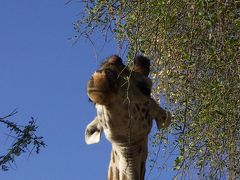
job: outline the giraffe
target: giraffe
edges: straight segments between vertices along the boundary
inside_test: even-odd
[[[148,67],[144,68],[144,64],[140,63],[136,63],[132,68],[129,68],[122,63],[122,59],[116,55],[113,55],[106,59],[97,71],[92,76],[87,85],[87,92],[90,100],[94,102],[97,110],[97,115],[91,123],[87,125],[85,133],[85,139],[87,144],[99,143],[102,132],[109,141],[112,145],[112,149],[111,153],[107,179],[110,180],[144,180],[145,171],[145,167],[147,156],[148,135],[151,129],[153,119],[155,119],[158,129],[167,127],[170,123],[171,119],[171,114],[160,107],[150,96],[151,81],[148,77],[149,65],[146,63]],[[142,56],[136,60],[141,59],[146,62]],[[136,66],[142,66],[143,68],[139,68]]]

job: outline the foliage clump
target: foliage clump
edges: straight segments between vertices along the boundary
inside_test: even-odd
[[[8,115],[4,117],[0,117],[0,123],[6,127],[10,132],[8,136],[9,136],[14,139],[13,143],[6,153],[5,154],[0,156],[0,167],[3,171],[7,171],[11,167],[12,167],[11,163],[15,163],[15,158],[26,152],[28,152],[30,156],[32,152],[36,152],[38,154],[40,150],[40,148],[47,146],[46,145],[43,140],[43,137],[38,137],[35,133],[38,127],[37,127],[35,123],[35,120],[32,116],[31,119],[26,126],[22,126],[18,125],[12,121],[8,119],[13,116],[18,112],[14,111]]]
[[[126,46],[128,50],[127,54],[130,60],[138,53],[144,53],[152,59],[151,76],[153,80],[153,95],[159,100],[163,95],[173,114],[173,123],[171,129],[171,136],[175,140],[166,146],[170,149],[177,146],[179,154],[175,161],[174,168],[179,176],[187,176],[189,172],[197,172],[198,176],[203,177],[217,179],[228,177],[233,179],[240,176],[240,80],[239,44],[240,40],[240,5],[238,1],[231,0],[227,1],[220,1],[206,0],[202,1],[194,0],[190,1],[182,0],[152,0],[144,1],[108,0],[96,1],[85,1],[85,8],[80,19],[73,25],[77,33],[77,38],[84,35],[88,37],[96,30],[100,30],[107,35],[114,34],[119,44],[120,48]]]

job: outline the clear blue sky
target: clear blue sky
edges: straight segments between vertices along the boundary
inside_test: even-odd
[[[111,145],[103,138],[99,144],[89,146],[85,144],[84,137],[85,126],[94,118],[96,114],[94,106],[89,102],[86,93],[86,83],[92,73],[98,66],[101,60],[110,55],[117,53],[116,45],[113,43],[108,44],[102,51],[100,51],[103,40],[100,35],[96,34],[93,40],[98,43],[97,49],[99,53],[99,61],[95,57],[94,52],[92,47],[88,41],[82,39],[73,47],[67,38],[74,36],[74,32],[72,24],[78,17],[78,13],[83,9],[81,3],[73,3],[69,5],[64,5],[64,1],[50,0],[33,1],[27,0],[1,0],[0,5],[0,87],[0,116],[6,115],[17,107],[19,113],[13,118],[18,124],[24,124],[29,120],[31,116],[36,117],[39,128],[37,133],[43,137],[48,146],[38,155],[28,157],[27,153],[16,160],[17,167],[7,172],[0,171],[0,180],[102,180],[106,179]],[[6,132],[0,126],[0,155],[4,152]],[[160,176],[164,179],[170,179],[170,176]]]

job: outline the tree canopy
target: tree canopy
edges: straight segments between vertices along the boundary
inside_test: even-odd
[[[113,35],[118,42],[120,48],[127,47],[127,54],[130,64],[135,54],[144,54],[152,59],[151,76],[153,83],[153,95],[159,100],[163,95],[173,115],[173,122],[170,131],[171,136],[174,140],[166,145],[170,149],[178,147],[178,156],[175,160],[174,167],[177,176],[185,177],[190,172],[196,172],[198,176],[210,178],[224,178],[228,176],[233,179],[240,175],[240,97],[240,64],[239,55],[240,15],[239,2],[232,0],[226,1],[200,0],[147,0],[130,1],[122,0],[83,1],[85,7],[80,18],[75,22],[74,27],[77,33],[76,38],[83,36],[89,37],[95,30],[101,30],[106,36]],[[159,139],[163,136],[154,136]]]

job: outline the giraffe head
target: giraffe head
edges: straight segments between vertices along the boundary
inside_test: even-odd
[[[112,118],[111,122],[117,121],[119,119],[114,117],[116,114],[120,113],[121,115],[125,113],[125,117],[120,121],[124,121],[126,126],[129,113],[130,113],[135,117],[139,119],[147,117],[149,120],[146,133],[150,132],[152,119],[156,119],[157,126],[159,129],[168,126],[170,122],[171,117],[169,112],[167,112],[157,105],[157,103],[150,97],[151,85],[152,85],[151,80],[147,77],[149,73],[149,69],[150,63],[148,59],[142,56],[137,56],[134,60],[134,65],[129,68],[123,64],[122,59],[114,54],[108,58],[103,62],[98,70],[93,74],[91,78],[88,82],[87,89],[88,95],[91,101],[95,103],[97,107],[107,107],[108,111]],[[99,123],[90,123],[86,130],[86,142],[90,144],[99,142],[101,133],[103,128]],[[131,108],[128,107],[128,103],[131,103]],[[101,115],[101,112],[97,113]],[[97,108],[99,112],[99,108]],[[144,110],[145,112],[141,112]],[[118,115],[115,116],[119,117]]]
[[[117,56],[110,56],[107,61],[105,61],[97,71],[93,74],[91,79],[88,82],[87,89],[88,95],[91,100],[92,101],[97,104],[106,105],[111,104],[114,100],[115,99],[119,89],[120,81],[119,76],[120,72],[124,70],[125,67],[121,60],[122,59]]]
[[[106,61],[102,63],[101,67],[93,74],[91,79],[89,80],[87,90],[90,100],[98,104],[104,105],[108,105],[112,103],[116,100],[117,96],[122,95],[122,93],[118,91],[128,87],[126,81],[134,84],[130,84],[131,87],[136,86],[138,87],[133,89],[139,90],[145,95],[150,95],[151,83],[151,79],[147,78],[149,71],[149,63],[147,57],[145,60],[142,56],[137,57],[134,61],[134,66],[129,70],[123,63],[120,57],[114,55],[109,57]],[[130,87],[127,89],[131,91]],[[145,69],[143,68],[145,64]]]
[[[135,59],[133,67],[128,67],[124,65],[120,57],[115,55],[108,58],[92,76],[88,83],[87,88],[88,96],[95,104],[97,111],[97,116],[86,128],[85,136],[87,144],[99,143],[101,133],[104,132],[105,136],[112,144],[112,152],[109,169],[109,180],[118,179],[118,177],[128,177],[128,179],[143,179],[147,154],[147,138],[152,126],[152,120],[155,119],[158,129],[168,126],[171,118],[170,113],[162,109],[150,96],[152,83],[148,77],[150,64],[145,57],[140,56]]]

